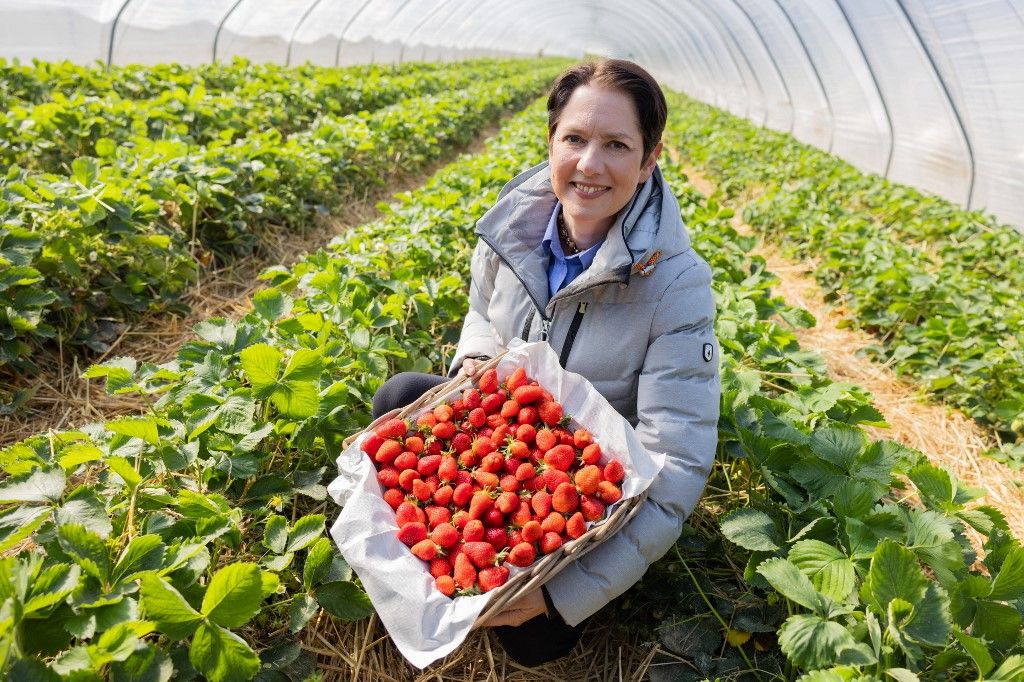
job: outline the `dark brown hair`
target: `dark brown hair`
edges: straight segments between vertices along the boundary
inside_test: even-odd
[[[599,61],[582,63],[568,69],[558,76],[551,88],[547,102],[549,139],[553,135],[561,114],[575,89],[583,85],[597,85],[620,91],[628,96],[634,104],[643,140],[643,160],[646,161],[656,145],[660,142],[667,120],[667,105],[663,92],[655,79],[645,70],[634,62],[617,59],[605,59]]]

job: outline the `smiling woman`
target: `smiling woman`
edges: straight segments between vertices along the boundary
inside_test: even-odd
[[[716,447],[720,392],[710,267],[692,249],[676,200],[657,167],[667,114],[665,99],[655,80],[638,65],[620,59],[573,66],[556,79],[548,99],[548,161],[520,174],[505,186],[497,202],[477,224],[479,240],[473,256],[470,306],[449,375],[473,372],[478,362],[502,353],[513,338],[551,342],[565,368],[582,375],[634,426],[644,447],[667,458],[639,513],[614,536],[488,622],[510,656],[525,665],[537,665],[566,655],[579,639],[584,621],[637,581],[676,541],[708,478]],[[445,378],[406,372],[389,379],[374,398],[374,416],[410,403]]]

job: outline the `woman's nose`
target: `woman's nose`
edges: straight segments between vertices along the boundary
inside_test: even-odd
[[[596,175],[602,170],[603,162],[599,147],[593,144],[588,144],[581,152],[577,165],[577,169],[585,175]]]

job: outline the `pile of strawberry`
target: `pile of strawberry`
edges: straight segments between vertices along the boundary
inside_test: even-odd
[[[519,367],[500,385],[494,368],[483,372],[476,388],[466,389],[461,398],[421,414],[413,426],[398,418],[383,422],[364,441],[361,448],[374,462],[385,500],[396,511],[399,540],[410,547],[413,554],[428,563],[437,588],[447,596],[487,592],[505,583],[510,575],[506,564],[527,568],[541,555],[553,552],[566,542],[584,535],[587,522],[602,519],[607,506],[622,498],[623,465],[613,458],[601,465],[602,451],[586,429],[568,430],[569,420],[560,404]]]

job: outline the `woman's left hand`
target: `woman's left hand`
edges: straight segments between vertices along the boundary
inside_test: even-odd
[[[547,610],[544,598],[541,589],[537,589],[510,603],[502,611],[483,623],[483,627],[492,627],[505,625],[515,627],[539,615],[545,614]]]

